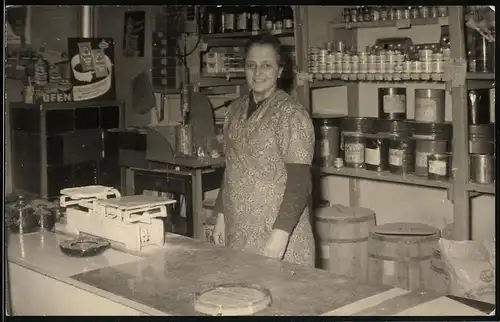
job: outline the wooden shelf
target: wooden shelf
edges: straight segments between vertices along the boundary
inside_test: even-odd
[[[486,194],[495,194],[495,184],[485,184],[469,183],[467,186],[468,191],[481,193]]]
[[[335,29],[348,29],[371,28],[396,27],[400,29],[408,28],[412,26],[433,25],[448,26],[448,17],[441,17],[439,18],[418,19],[400,20],[391,20],[379,21],[367,22],[345,23],[331,22],[331,26]]]
[[[466,76],[466,79],[469,80],[495,80],[495,73],[472,73],[468,72]]]
[[[331,167],[316,167],[322,175],[331,175],[370,180],[395,183],[438,188],[447,189],[452,187],[452,181],[437,181],[418,176],[412,174],[404,175],[393,174],[387,171],[383,172],[368,171],[364,169],[342,168],[339,169]]]
[[[346,82],[342,80],[338,79],[334,79],[330,80],[317,80],[310,82],[309,87],[312,89],[320,88],[333,87],[345,86],[346,84]]]
[[[294,34],[293,29],[285,29],[280,32],[272,31],[245,32],[222,33],[208,34],[202,34],[201,36],[203,40],[214,39],[218,39],[225,38],[223,39],[232,38],[247,38],[258,35],[267,34],[269,33],[278,37],[282,37],[293,36]]]

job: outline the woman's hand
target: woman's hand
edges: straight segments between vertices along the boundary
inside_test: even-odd
[[[289,233],[282,230],[277,229],[273,229],[269,238],[265,246],[263,251],[263,255],[269,257],[278,259],[282,259],[285,253],[286,249],[289,239]]]
[[[214,243],[217,245],[225,245],[225,227],[224,216],[222,213],[218,213],[216,218],[216,222],[214,228],[213,235]]]

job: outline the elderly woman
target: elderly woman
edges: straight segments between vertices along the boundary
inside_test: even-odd
[[[314,266],[314,240],[307,206],[311,190],[310,166],[312,161],[314,148],[314,131],[309,114],[299,102],[283,91],[277,88],[277,82],[283,71],[279,40],[269,34],[254,38],[247,46],[245,64],[246,81],[250,89],[250,93],[234,101],[228,109],[224,126],[224,150],[226,157],[226,166],[223,183],[218,196],[214,210],[216,217],[214,232],[214,240],[216,244],[251,252],[308,266]]]

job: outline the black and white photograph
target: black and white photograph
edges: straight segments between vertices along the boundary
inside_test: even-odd
[[[313,317],[333,321],[361,317],[365,320],[496,320],[496,206],[495,5],[285,5],[174,5],[36,5],[17,6],[7,16],[7,47],[11,50],[6,61],[4,108],[4,308],[7,316],[114,316],[213,317],[284,316],[298,322]]]

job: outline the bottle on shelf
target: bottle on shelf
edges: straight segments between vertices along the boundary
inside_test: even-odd
[[[278,6],[276,7],[275,8],[275,13],[273,25],[273,30],[281,31],[283,28],[283,8],[282,6]]]
[[[266,14],[264,30],[272,30],[274,26],[274,15],[275,11],[273,6],[271,6],[267,8],[267,12]]]
[[[294,15],[292,6],[285,6],[283,12],[283,28],[288,30],[293,28]]]
[[[226,26],[225,20],[226,16],[225,16],[223,7],[221,5],[217,5],[215,9],[215,13],[214,13],[216,24],[216,28],[215,28],[217,33],[222,33],[226,32],[225,29],[225,24]]]
[[[235,9],[236,7],[231,6],[224,8],[223,6],[224,24],[224,32],[229,33],[234,32],[235,28]]]
[[[236,10],[238,10],[236,16],[236,31],[241,32],[245,32],[249,30],[248,26],[249,6],[241,6]]]
[[[261,16],[260,7],[256,6],[251,6],[251,31],[260,31],[261,27]]]
[[[205,6],[203,11],[202,22],[203,20],[202,32],[205,34],[212,34],[216,32],[215,18],[216,10],[215,12],[216,7],[212,6]]]

